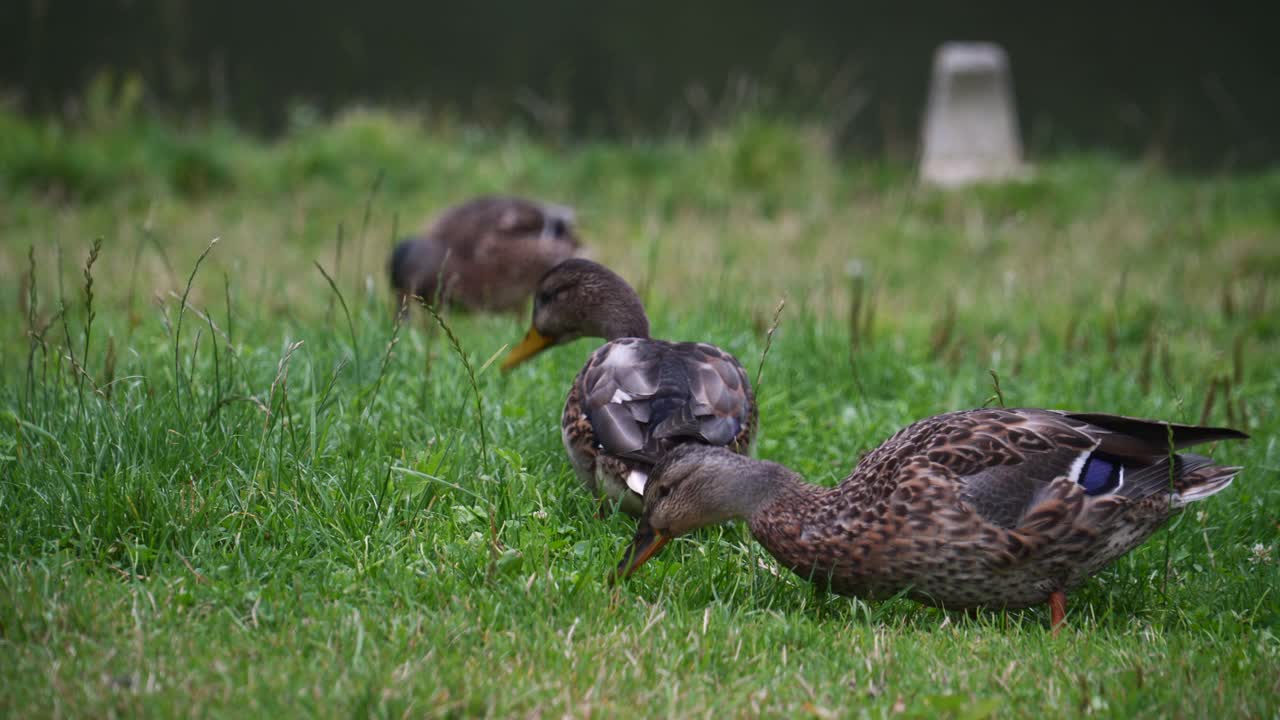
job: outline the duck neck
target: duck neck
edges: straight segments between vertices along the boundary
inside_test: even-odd
[[[643,305],[639,297],[628,285],[625,290],[601,303],[597,307],[602,317],[599,327],[600,335],[607,341],[632,337],[646,339],[650,337],[650,327]]]
[[[824,560],[828,562],[833,556],[827,543],[819,537],[816,531],[819,520],[814,517],[816,509],[822,506],[824,497],[831,493],[831,489],[809,483],[796,474],[790,472],[785,481],[776,484],[767,501],[761,503],[747,519],[753,537],[783,565],[807,578],[824,569]]]
[[[783,465],[727,453],[716,469],[716,482],[703,489],[702,494],[708,497],[710,505],[719,509],[712,523],[732,519],[745,519],[752,528],[775,517],[795,515],[806,511],[816,496],[825,490],[806,481],[799,475]]]
[[[647,319],[641,316],[640,321],[618,322],[612,322],[602,327],[602,337],[608,341],[616,340],[622,338],[642,338],[647,339],[651,336]]]

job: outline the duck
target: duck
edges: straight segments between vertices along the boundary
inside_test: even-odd
[[[510,351],[501,366],[506,373],[545,350],[586,336],[607,341],[592,353],[570,386],[561,417],[561,438],[576,474],[588,489],[628,514],[640,516],[649,472],[674,448],[689,444],[723,448],[730,453],[749,453],[758,425],[758,410],[746,371],[734,356],[714,345],[702,342],[676,342],[652,338],[648,319],[638,293],[620,276],[600,263],[573,257],[548,270],[537,284],[530,327],[522,341]]]
[[[740,456],[713,447],[685,446],[669,452],[650,474],[638,529],[613,577],[629,577],[673,538],[712,524],[744,519],[754,539],[784,567],[834,593],[874,600],[903,594],[921,603],[956,610],[1024,608],[1048,603],[1055,635],[1066,620],[1066,593],[1140,544],[1186,506],[1226,489],[1242,468],[1215,464],[1209,457],[1177,451],[1200,443],[1249,438],[1232,428],[1184,425],[1117,415],[1037,409],[989,408],[949,412],[912,423],[860,459],[848,476],[835,487],[816,486],[781,464]]]
[[[575,231],[575,214],[572,208],[511,196],[480,196],[446,210],[423,234],[400,241],[391,253],[388,264],[389,279],[402,308],[411,296],[431,304],[446,303],[469,311],[523,312],[537,280],[551,267],[581,251],[581,242]]]

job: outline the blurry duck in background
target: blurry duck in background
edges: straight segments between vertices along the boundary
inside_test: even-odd
[[[548,348],[584,337],[600,337],[608,341],[592,354],[570,387],[561,420],[561,437],[578,476],[591,491],[617,502],[622,510],[635,516],[641,513],[646,480],[652,467],[675,447],[685,444],[722,446],[735,453],[747,453],[758,423],[758,411],[746,373],[735,357],[711,344],[651,339],[649,323],[639,296],[625,280],[604,266],[584,259],[570,259],[549,270],[537,285],[531,328],[521,343],[509,353],[502,366],[506,372]]]
[[[1065,593],[1143,542],[1182,508],[1226,489],[1241,468],[1218,465],[1207,457],[1175,451],[1196,444],[1249,437],[1234,429],[1183,425],[1113,415],[1032,409],[986,409],[947,413],[912,424],[863,457],[844,481],[832,488],[812,485],[786,467],[704,447],[678,447],[654,468],[644,493],[644,511],[637,533],[617,572],[625,578],[675,537],[707,525],[738,519],[746,520],[752,534],[780,563],[802,577],[838,593],[875,599],[903,593],[917,601],[950,609],[1025,607],[1049,602],[1054,633],[1065,620]]]
[[[403,306],[406,299],[416,296],[429,304],[445,303],[473,311],[522,312],[539,278],[550,268],[580,251],[580,242],[574,230],[575,213],[571,208],[506,196],[481,196],[445,211],[423,235],[404,240],[395,247],[388,262],[391,282]]]

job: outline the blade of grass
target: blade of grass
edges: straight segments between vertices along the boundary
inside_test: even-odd
[[[327,282],[340,303],[346,319],[352,343],[352,349],[357,377],[363,378],[358,342],[351,315],[345,299],[333,278],[325,270],[318,261],[314,261],[315,266],[320,272]]]

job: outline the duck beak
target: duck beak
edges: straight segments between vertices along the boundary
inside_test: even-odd
[[[671,537],[653,528],[646,519],[641,519],[632,543],[624,554],[623,559],[614,574],[614,579],[620,579],[628,577],[670,541]]]
[[[535,327],[531,327],[522,341],[513,349],[503,361],[501,367],[502,371],[508,371],[554,344],[553,339],[540,333]]]

